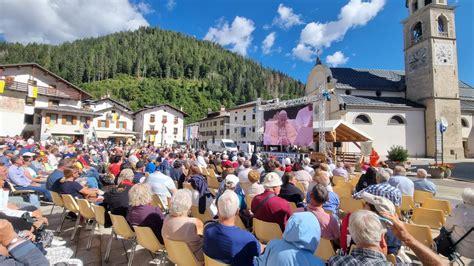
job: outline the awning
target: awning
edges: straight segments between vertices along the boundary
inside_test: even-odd
[[[324,129],[326,141],[331,142],[363,142],[370,141],[373,139],[362,131],[351,125],[342,120],[327,120],[324,124]],[[319,137],[320,125],[319,121],[313,122],[314,139],[317,140]]]
[[[96,129],[95,133],[97,137],[97,138],[101,139],[114,138],[120,137],[131,138],[135,138],[137,133],[138,132],[128,131],[97,131]]]

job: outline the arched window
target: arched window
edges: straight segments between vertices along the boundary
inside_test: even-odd
[[[370,124],[372,123],[370,117],[368,115],[364,114],[361,114],[357,116],[354,120],[354,124]]]
[[[444,15],[440,15],[438,18],[438,33],[447,33],[447,19]]]
[[[469,127],[469,123],[468,123],[467,119],[463,118],[461,118],[461,124],[463,128],[468,128]]]
[[[398,115],[396,115],[391,117],[388,123],[390,125],[401,125],[405,124],[405,119],[402,117]]]
[[[422,40],[422,34],[423,36],[422,29],[422,23],[420,22],[418,22],[413,26],[412,31],[412,40],[415,44],[416,43]]]

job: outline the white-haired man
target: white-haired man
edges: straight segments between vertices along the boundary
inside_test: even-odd
[[[451,237],[452,242],[454,243],[460,240],[464,235],[465,237],[455,247],[457,252],[462,256],[472,259],[474,259],[474,251],[473,247],[474,243],[474,233],[471,228],[474,228],[474,189],[470,188],[465,188],[462,194],[463,203],[457,205],[452,211],[450,215],[447,219],[444,227],[449,231],[452,232]]]
[[[414,183],[410,179],[406,177],[406,169],[402,166],[396,166],[393,172],[393,176],[389,179],[388,183],[394,187],[398,188],[401,192],[404,195],[408,195],[412,197],[414,196]]]
[[[414,189],[417,190],[429,192],[433,193],[434,196],[436,193],[436,187],[434,183],[430,181],[427,180],[427,171],[424,169],[419,169],[418,168],[416,178],[417,176],[417,180],[414,181]]]
[[[242,188],[242,189],[247,190],[245,189],[251,185],[249,180],[248,177],[248,173],[252,170],[251,167],[251,161],[249,160],[245,160],[243,163],[243,169],[241,169],[238,173],[239,183]]]
[[[385,259],[386,257],[380,245],[381,241],[385,234],[388,223],[382,225],[380,216],[371,211],[365,210],[360,210],[351,214],[349,224],[349,231],[353,240],[357,246],[352,250],[350,255],[337,255],[331,258],[328,262],[329,265],[342,265],[346,266],[359,265],[393,265]],[[391,228],[396,237],[414,252],[423,265],[443,265],[439,256],[435,254],[432,250],[414,238],[406,229],[401,221],[393,215],[382,212],[381,214],[392,224]]]
[[[306,170],[312,177],[314,174],[314,168],[313,168],[310,166],[311,160],[309,157],[307,157],[303,159],[303,166],[304,170]]]
[[[237,195],[232,190],[226,190],[219,198],[217,203],[218,207],[218,212],[219,218],[218,222],[212,222],[206,225],[204,231],[204,242],[203,249],[205,254],[211,258],[226,264],[237,265],[252,265],[253,257],[260,255],[260,245],[257,239],[250,233],[235,226],[235,216],[239,214],[239,200]]]
[[[354,194],[353,197],[360,199],[364,192],[375,195],[387,198],[396,206],[400,206],[401,202],[401,197],[402,193],[399,189],[389,184],[388,181],[390,178],[390,174],[382,169],[377,172],[376,179],[377,184],[370,186]]]

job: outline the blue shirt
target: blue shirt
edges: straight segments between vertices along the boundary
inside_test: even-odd
[[[10,167],[12,164],[10,160],[11,159],[6,156],[2,155],[1,157],[0,155],[0,162],[4,164],[6,167]]]
[[[335,192],[329,191],[328,192],[328,201],[327,201],[322,205],[323,209],[331,211],[333,214],[337,214],[340,205],[340,201],[338,196]]]
[[[414,183],[410,179],[405,176],[401,176],[400,175],[396,176],[392,176],[389,180],[388,183],[393,186],[399,189],[403,195],[408,195],[412,197],[414,196]]]
[[[253,260],[254,256],[258,256],[260,253],[260,245],[257,239],[250,233],[235,226],[226,226],[216,222],[206,225],[204,232],[204,237],[203,250],[205,254],[211,258],[227,264],[236,265],[253,265]]]
[[[9,167],[8,172],[8,178],[14,185],[24,187],[30,186],[29,185],[33,182],[25,176],[24,173],[25,170],[21,167],[17,167],[16,165],[13,165]]]
[[[421,179],[423,180],[418,180],[414,181],[414,189],[433,193],[435,196],[436,192],[436,187],[434,183],[425,179]]]
[[[149,173],[151,174],[155,172],[156,168],[156,166],[153,162],[149,162],[146,166],[146,169],[145,170]]]
[[[59,188],[60,182],[58,181],[64,177],[64,172],[60,170],[56,169],[47,177],[46,186],[46,188],[51,191],[58,192],[59,192]]]

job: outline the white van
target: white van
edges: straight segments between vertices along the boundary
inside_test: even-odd
[[[215,140],[215,141],[213,144],[212,141],[207,144],[207,149],[208,149],[214,152],[225,152],[223,151],[232,152],[238,152],[238,149],[236,144],[233,140],[229,139],[223,139],[219,140]]]

